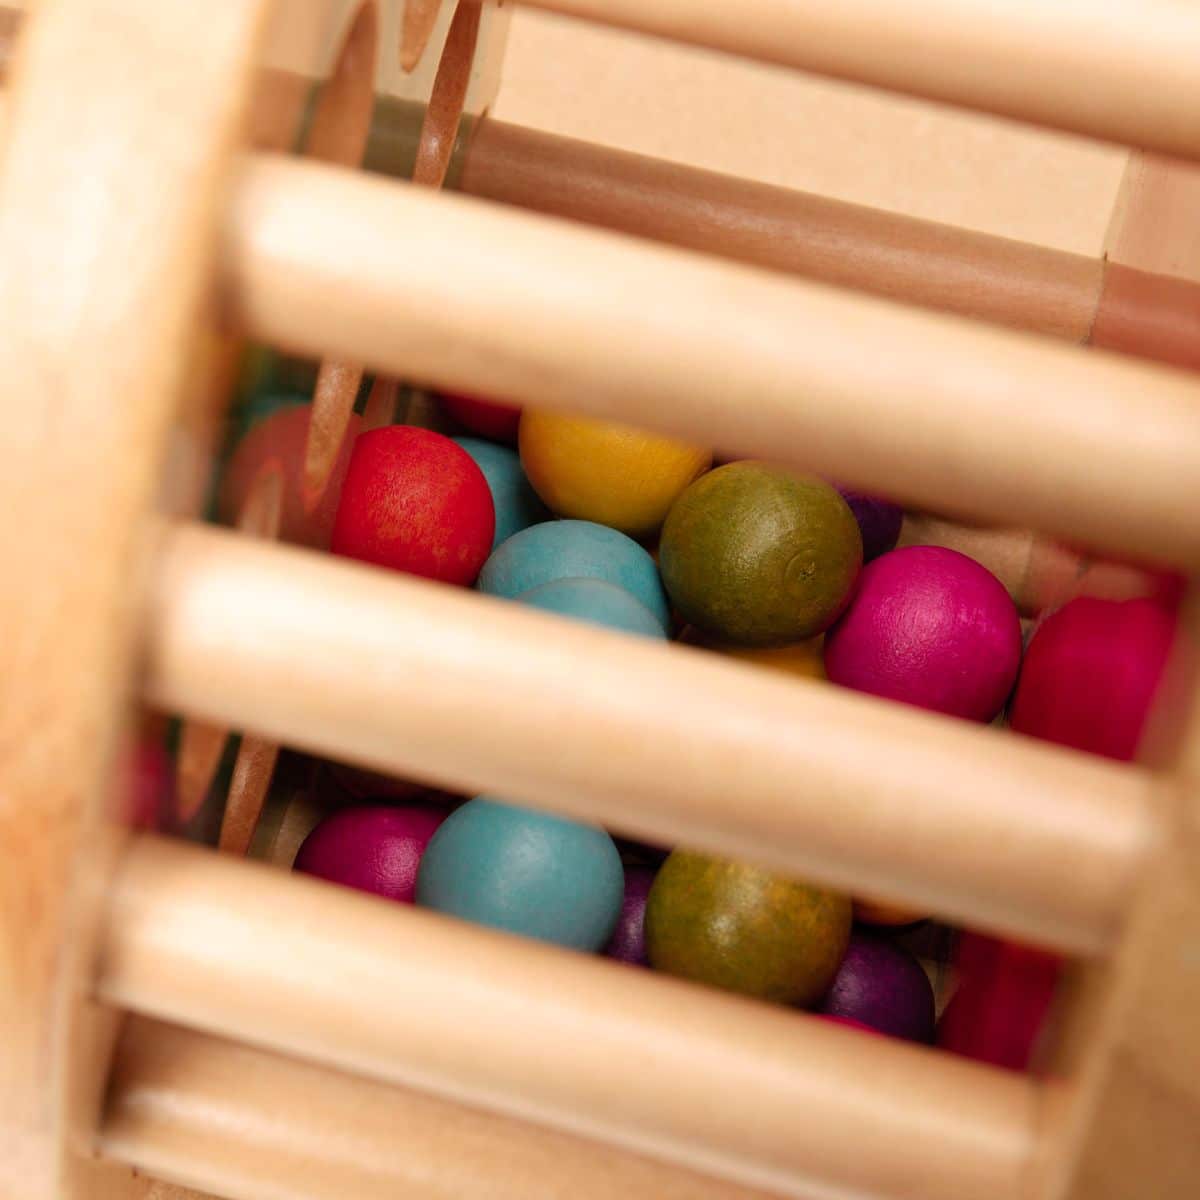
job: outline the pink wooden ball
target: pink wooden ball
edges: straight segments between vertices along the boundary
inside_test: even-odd
[[[1074,600],[1043,620],[1030,642],[1010,714],[1011,728],[1040,738],[1125,762],[1134,758],[1150,707],[1164,671],[1175,628],[1173,609],[1146,598],[1120,602],[1086,597]]]
[[[886,553],[865,567],[850,607],[825,638],[825,667],[829,679],[840,685],[923,708],[982,722],[991,721],[1003,707],[1016,678],[1021,659],[1022,637],[1019,616],[1013,601],[995,576],[971,558],[942,547],[913,546]]]
[[[297,853],[294,865],[296,871],[404,903],[413,903],[419,864],[430,840],[447,815],[446,811],[425,805],[389,806],[362,805],[341,809],[322,820],[307,837]]]

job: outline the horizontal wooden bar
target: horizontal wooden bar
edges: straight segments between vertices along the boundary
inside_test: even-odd
[[[1033,1148],[1036,1090],[1028,1080],[915,1045],[858,1035],[781,1007],[767,1005],[494,931],[165,839],[144,836],[132,846],[115,876],[96,986],[101,1000],[130,1010],[518,1117],[740,1183],[799,1198],[834,1192],[900,1200],[1015,1200]]]
[[[348,1074],[135,1016],[128,1022],[116,1052],[107,1105],[98,1140],[100,1153],[153,1176],[235,1200],[388,1200],[410,1195],[426,1200],[531,1200],[541,1196],[567,1196],[580,1200],[767,1200],[767,1193],[716,1180],[605,1145]]]
[[[299,748],[467,792],[485,791],[596,822],[661,845],[684,844],[754,861],[848,890],[862,888],[916,908],[1077,952],[1100,952],[1109,944],[1153,833],[1151,774],[815,682],[791,680],[698,649],[649,643],[457,589],[197,525],[174,528],[160,550],[146,616],[146,693],[165,710],[226,722]]]
[[[1200,81],[1193,66],[1200,57],[1200,7],[1175,0],[1107,0],[1100,9],[1088,0],[1008,0],[1002,5],[969,0],[860,0],[653,0],[524,0],[532,6],[809,71],[1184,157],[1200,157]]]
[[[1096,314],[1105,266],[1099,260],[660,160],[483,118],[477,123],[464,151],[458,188],[465,193],[523,208],[917,304],[1080,342],[1086,341]],[[1196,304],[1183,311],[1200,327]]]
[[[762,455],[797,463],[921,508],[979,522],[1033,528],[1140,559],[1200,567],[1200,509],[1192,502],[1200,467],[1200,382],[1188,374],[899,306],[742,266],[395,182],[263,156],[247,163],[233,190],[226,227],[225,276],[230,299],[252,335],[292,350],[340,355],[420,382],[640,424],[712,444],[727,454]]]

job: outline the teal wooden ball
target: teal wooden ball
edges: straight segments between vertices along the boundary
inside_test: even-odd
[[[662,640],[666,640],[666,633],[658,620],[643,603],[619,586],[602,580],[585,578],[567,578],[549,582],[516,597],[521,603],[550,612],[629,633]]]
[[[584,951],[599,951],[607,943],[620,913],[624,891],[624,870],[615,844],[605,831],[482,796],[467,803],[449,816],[428,844],[419,869],[415,901],[420,905],[483,925]]]
[[[516,451],[504,446],[478,438],[455,436],[454,441],[470,455],[485,476],[494,502],[496,521],[493,549],[519,531],[537,523],[547,521],[550,514],[528,481]]]
[[[490,594],[513,598],[543,584],[564,578],[597,578],[623,588],[648,607],[665,631],[670,625],[669,605],[654,559],[642,546],[618,531],[589,521],[561,520],[534,525],[514,535],[495,549],[480,574],[478,588]]]

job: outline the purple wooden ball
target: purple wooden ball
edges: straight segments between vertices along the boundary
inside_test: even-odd
[[[846,487],[835,485],[850,508],[858,523],[863,543],[864,563],[869,562],[894,548],[900,535],[904,514],[901,507],[885,499],[861,493]]]
[[[1017,608],[999,581],[979,563],[955,551],[939,547],[919,546],[895,550],[870,563],[862,572],[856,593],[845,614],[826,636],[824,659],[827,677],[836,684],[932,710],[982,722],[991,721],[1003,707],[1016,679],[1022,652],[1022,633]]]
[[[647,966],[648,962],[645,949],[644,918],[647,898],[657,871],[646,867],[626,865],[624,871],[625,878],[623,903],[616,927],[605,950],[607,956],[629,964]]]
[[[923,968],[909,952],[886,941],[857,932],[852,934],[848,950],[820,1009],[822,1014],[860,1023],[895,1037],[922,1042],[932,1042],[935,1019],[935,1005],[932,987]]]
[[[301,845],[294,863],[294,870],[346,886],[405,903],[413,903],[419,864],[430,839],[447,815],[446,811],[423,805],[364,805],[344,808],[329,815],[316,826]]]

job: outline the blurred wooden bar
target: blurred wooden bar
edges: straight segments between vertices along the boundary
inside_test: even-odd
[[[908,308],[702,256],[394,182],[267,156],[247,160],[226,217],[225,284],[237,315],[254,336],[296,352],[341,354],[424,384],[627,422],[710,443],[727,455],[770,456],[968,522],[1035,528],[1081,545],[1164,565],[1200,566],[1200,512],[1192,502],[1200,467],[1200,382],[1184,373]]]
[[[157,1177],[204,1188],[228,1200],[387,1200],[410,1194],[425,1200],[524,1200],[551,1194],[593,1200],[767,1200],[768,1193],[722,1182],[605,1145],[223,1040],[144,1018],[131,1018],[117,1047],[107,1106],[98,1138],[100,1154]]]
[[[1101,11],[1079,0],[1008,0],[1004,5],[958,0],[774,0],[526,0],[532,6],[713,49],[1134,146],[1195,158],[1200,154],[1200,8],[1173,0],[1108,0]]]
[[[1146,772],[812,681],[790,679],[693,648],[660,645],[534,612],[510,602],[199,526],[172,530],[162,547],[147,615],[146,692],[163,710],[223,721],[303,750],[471,794],[484,791],[600,824],[656,845],[690,845],[852,891],[866,888],[914,908],[1080,953],[1096,953],[1108,946],[1153,834],[1153,778]]]
[[[799,1200],[815,1193],[869,1195],[884,1200],[1017,1200],[1034,1144],[1036,1088],[1029,1080],[893,1039],[868,1037],[795,1012],[493,930],[148,835],[133,843],[115,878],[96,988],[101,1000],[142,1014],[481,1107]],[[712,1097],[737,1098],[737,1115]]]

